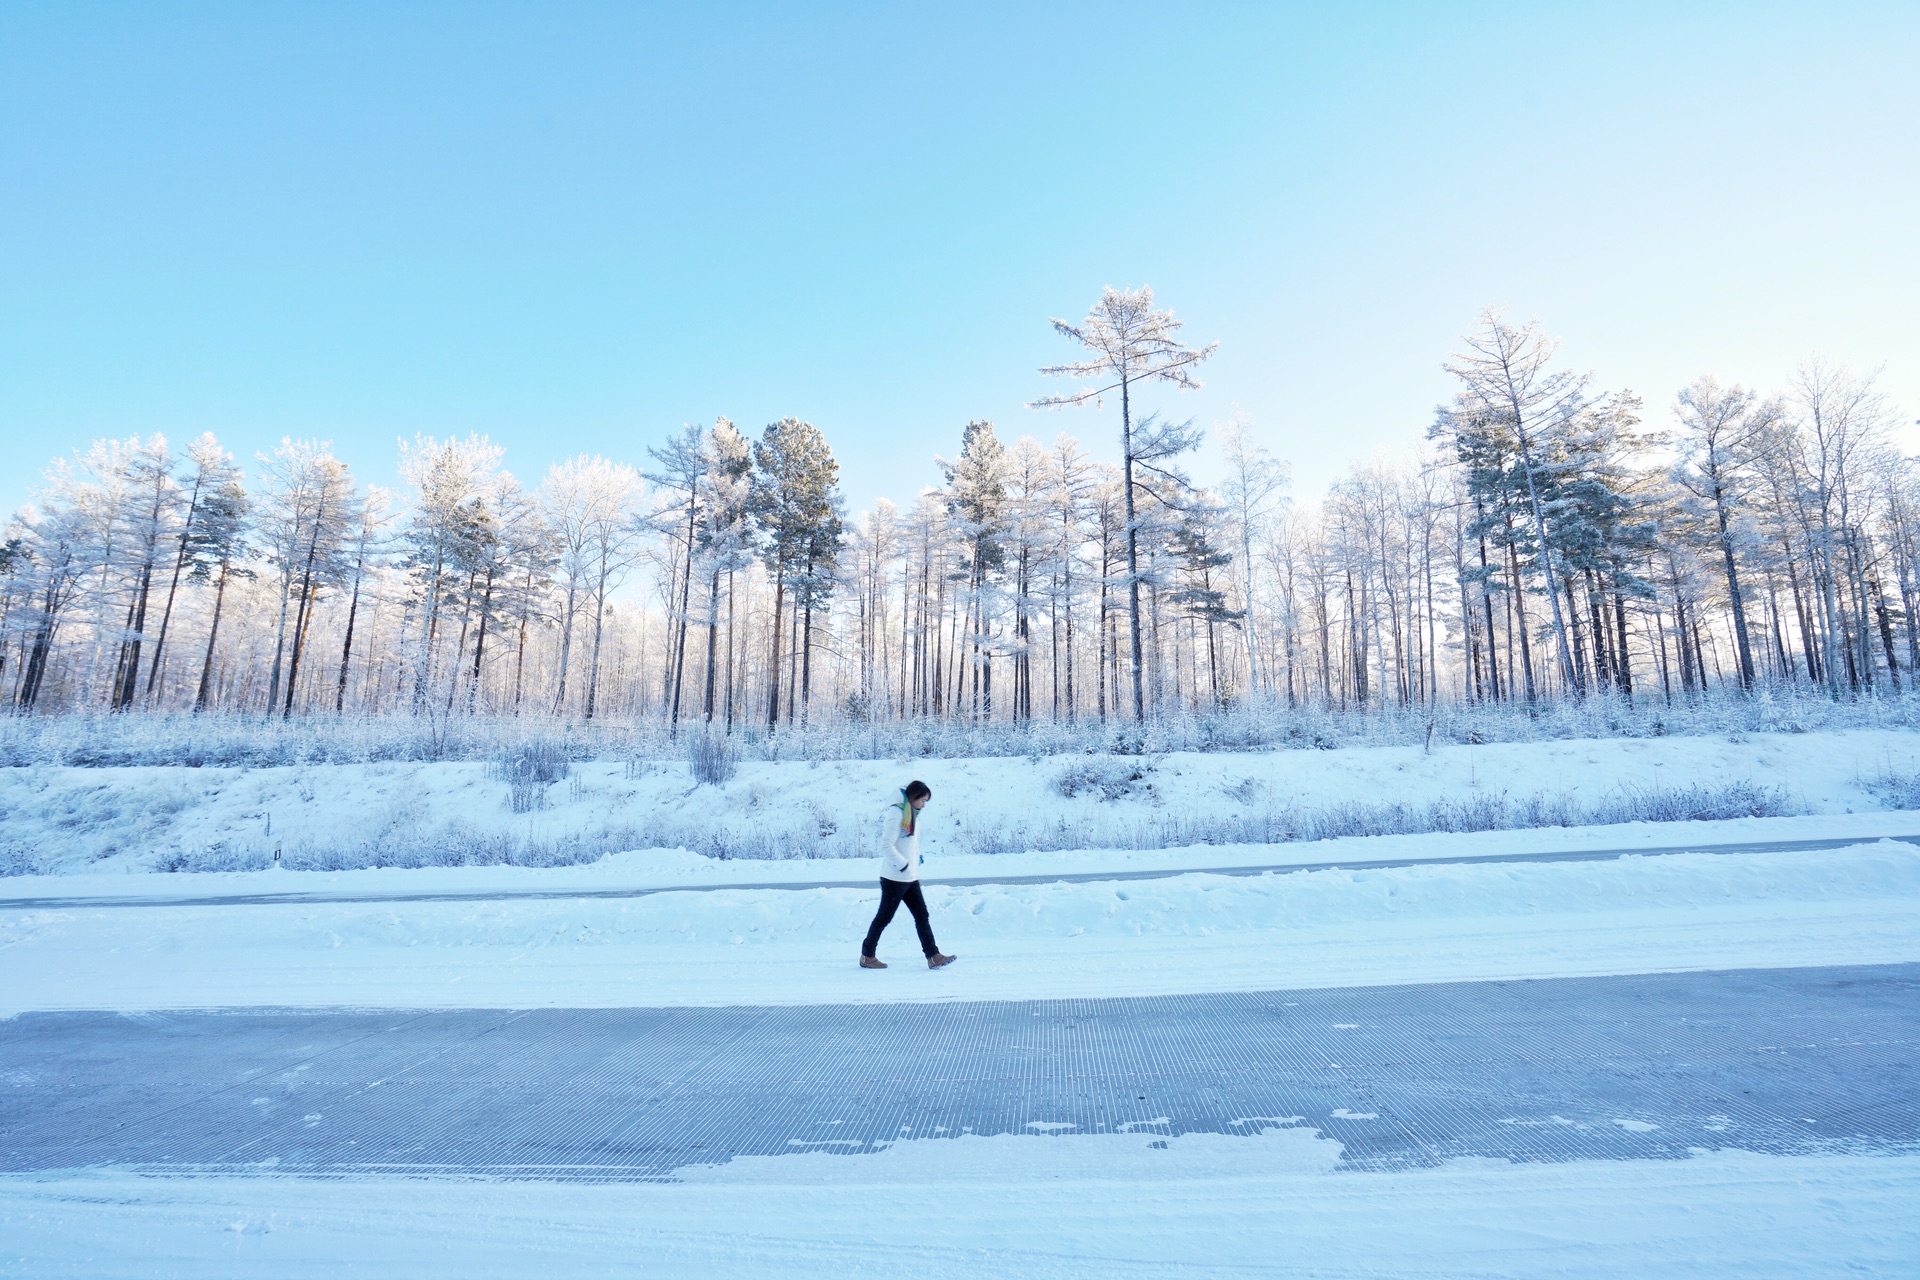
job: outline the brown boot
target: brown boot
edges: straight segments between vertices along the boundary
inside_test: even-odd
[[[937,953],[927,957],[928,967],[932,969],[938,969],[954,962],[957,956]]]
[[[885,963],[878,960],[877,957],[862,955],[859,962],[860,967],[867,969],[884,969],[888,967]]]

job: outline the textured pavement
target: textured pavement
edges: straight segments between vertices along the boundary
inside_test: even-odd
[[[149,1172],[473,1176],[594,1181],[664,1179],[683,1166],[798,1151],[866,1152],[899,1139],[981,1134],[1254,1132],[1275,1124],[1303,1124],[1344,1143],[1346,1168],[1402,1168],[1471,1155],[1523,1161],[1678,1158],[1697,1148],[1786,1153],[1920,1151],[1920,964],[1114,999],[760,1008],[389,1012],[244,1010],[155,1015],[29,1014],[0,1023],[0,1173],[107,1167]]]

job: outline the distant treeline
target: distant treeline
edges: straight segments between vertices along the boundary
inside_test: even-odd
[[[1437,412],[1423,450],[1401,465],[1360,465],[1313,505],[1288,498],[1286,470],[1242,420],[1219,429],[1224,477],[1209,489],[1180,466],[1202,432],[1135,412],[1141,382],[1185,385],[1212,348],[1185,348],[1148,292],[1108,292],[1082,325],[1056,324],[1092,358],[1046,371],[1101,383],[1046,407],[1117,395],[1118,462],[1098,461],[1069,436],[1004,442],[991,422],[968,422],[916,501],[847,516],[829,441],[815,425],[788,417],[749,438],[727,420],[684,428],[633,462],[575,456],[523,487],[487,438],[419,439],[402,449],[403,495],[362,486],[325,442],[288,439],[243,470],[210,434],[177,449],[161,436],[102,441],[55,465],[0,544],[0,682],[18,712],[79,710],[553,716],[742,726],[927,719],[979,723],[1151,718],[1250,704],[1344,709],[1609,697],[1671,704],[1699,691],[1800,684],[1840,698],[1898,689],[1920,663],[1917,468],[1891,444],[1895,416],[1867,378],[1812,362],[1773,395],[1699,378],[1649,427],[1636,395],[1602,391],[1553,363],[1553,343],[1488,313],[1450,363],[1459,393]]]

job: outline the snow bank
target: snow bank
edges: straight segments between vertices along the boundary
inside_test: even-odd
[[[618,850],[682,847],[715,858],[781,859],[864,856],[880,807],[908,778],[920,776],[935,789],[925,841],[930,860],[955,854],[1261,843],[1330,836],[1792,813],[1838,814],[1883,809],[1889,793],[1879,781],[1920,770],[1920,734],[1904,729],[1847,732],[1366,748],[1314,751],[880,761],[748,762],[725,785],[699,785],[684,764],[581,764],[538,794],[545,807],[515,814],[508,784],[492,766],[474,763],[381,763],[242,768],[38,766],[0,771],[0,870],[27,871],[246,869],[282,864],[306,868],[581,862]]]
[[[140,1010],[221,1006],[490,1007],[781,1004],[1164,994],[1722,968],[1920,961],[1920,847],[1890,842],[1815,852],[1630,857],[1606,862],[1446,864],[1249,878],[1196,873],[1149,880],[927,887],[938,938],[962,963],[935,973],[924,969],[904,918],[882,943],[881,956],[902,962],[879,974],[853,964],[878,895],[869,887],[668,892],[637,898],[360,902],[201,906],[22,908],[0,911],[0,1014],[36,1009]]]

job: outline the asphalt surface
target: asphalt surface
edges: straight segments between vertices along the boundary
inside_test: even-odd
[[[1192,1133],[1244,1134],[1301,1124],[1343,1143],[1345,1168],[1407,1168],[1470,1156],[1526,1161],[1681,1158],[1696,1148],[1785,1153],[1920,1151],[1920,965],[1837,967],[1144,998],[759,1008],[384,1012],[243,1010],[154,1015],[35,1013],[0,1022],[0,1173],[112,1168],[151,1173],[346,1176],[366,1174],[588,1181],[661,1180],[688,1166],[803,1150],[863,1154],[904,1139],[1129,1131],[1157,1142]]]
[[[857,879],[521,890],[485,889],[438,891],[316,891],[256,892],[179,897],[160,895],[92,896],[31,896],[0,898],[0,910],[183,907],[482,900],[623,899],[666,893],[850,888],[871,889],[877,876]],[[1725,855],[1826,850],[1851,847],[1884,839],[1920,846],[1920,834],[1606,849],[1328,861],[1241,866],[1092,871],[1081,873],[928,878],[927,883],[957,886],[1102,882],[1168,878],[1188,874],[1259,876],[1330,870],[1362,870],[1424,865],[1606,861],[1631,856],[1663,856],[1687,853]]]

